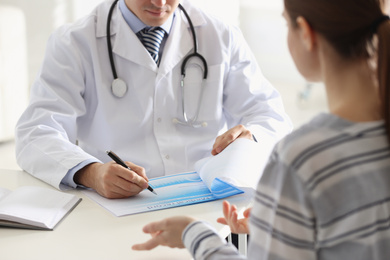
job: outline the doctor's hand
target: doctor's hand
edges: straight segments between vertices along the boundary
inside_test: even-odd
[[[242,125],[238,125],[230,129],[223,134],[217,137],[212,150],[212,155],[216,155],[223,151],[226,147],[238,138],[246,138],[252,140],[253,140],[253,136],[251,132]]]
[[[150,223],[143,227],[143,232],[148,233],[153,237],[144,243],[132,245],[132,250],[149,250],[153,249],[159,245],[166,246],[173,248],[184,248],[184,245],[182,241],[182,234],[187,225],[196,220],[186,216],[179,216],[175,217],[171,217],[157,222]]]
[[[218,223],[226,225],[229,225],[231,232],[231,233],[240,234],[249,234],[249,229],[248,224],[251,208],[246,209],[243,214],[244,218],[240,219],[238,219],[238,215],[236,206],[235,205],[231,205],[228,201],[223,201],[223,211],[224,217],[218,218],[217,221]]]
[[[107,198],[113,199],[116,198],[126,198],[137,194],[148,187],[147,179],[144,168],[141,167],[129,162],[125,162],[132,170],[127,169],[112,161],[104,164],[100,163],[93,163],[86,166],[80,170],[74,175],[74,179],[77,184],[80,184],[95,190],[101,195]]]

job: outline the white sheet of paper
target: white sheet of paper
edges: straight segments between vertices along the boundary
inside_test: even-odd
[[[122,199],[107,199],[101,196],[93,190],[83,190],[86,195],[116,216],[121,216],[162,209],[175,207],[204,202],[228,197],[244,192],[238,186],[253,187],[253,180],[259,180],[262,169],[256,159],[259,154],[260,148],[258,143],[250,140],[241,138],[229,145],[224,151],[217,155],[208,157],[201,160],[195,164],[196,172],[182,173],[154,178],[149,180],[149,185],[156,191],[157,195],[153,194],[148,189],[133,197]]]

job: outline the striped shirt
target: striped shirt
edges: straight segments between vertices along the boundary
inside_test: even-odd
[[[383,122],[353,123],[330,114],[321,114],[308,123],[285,138],[276,145],[258,186],[250,219],[250,238],[248,252],[248,259],[263,259],[272,260],[297,259],[301,260],[310,259],[332,260],[336,259],[351,260],[381,260],[390,259],[390,151]],[[182,240],[196,259],[243,259],[232,246],[227,244],[213,232],[207,236],[201,236],[198,232],[205,234],[211,230],[204,222],[195,222],[184,231]]]

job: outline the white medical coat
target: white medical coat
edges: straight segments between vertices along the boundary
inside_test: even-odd
[[[41,70],[31,89],[30,104],[18,122],[16,129],[16,152],[18,164],[26,171],[57,188],[68,171],[84,161],[109,162],[106,150],[112,150],[124,159],[144,167],[149,178],[192,170],[195,161],[210,155],[215,138],[231,127],[241,123],[251,130],[261,145],[268,149],[278,140],[291,130],[291,123],[285,113],[279,93],[265,80],[239,30],[203,13],[186,1],[182,1],[194,24],[198,39],[199,51],[207,61],[209,70],[198,118],[200,122],[206,122],[208,127],[194,128],[172,123],[174,117],[182,119],[181,78],[180,67],[184,57],[193,51],[193,42],[188,23],[181,11],[177,10],[170,34],[164,48],[161,63],[158,68],[137,37],[129,27],[117,5],[112,16],[111,33],[112,48],[118,75],[127,83],[128,89],[123,99],[112,95],[111,86],[113,79],[107,48],[106,33],[107,16],[112,0],[102,3],[88,16],[71,25],[62,26],[50,37]],[[186,110],[191,118],[198,105],[199,92],[202,75],[194,66],[188,65],[185,85]]]

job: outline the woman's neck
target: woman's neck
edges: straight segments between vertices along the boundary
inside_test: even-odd
[[[348,61],[330,58],[323,61],[322,72],[328,98],[328,103],[330,112],[343,118],[351,121],[358,122],[376,121],[382,119],[378,91],[378,89],[373,78],[373,73],[370,69],[366,60],[360,60]]]

